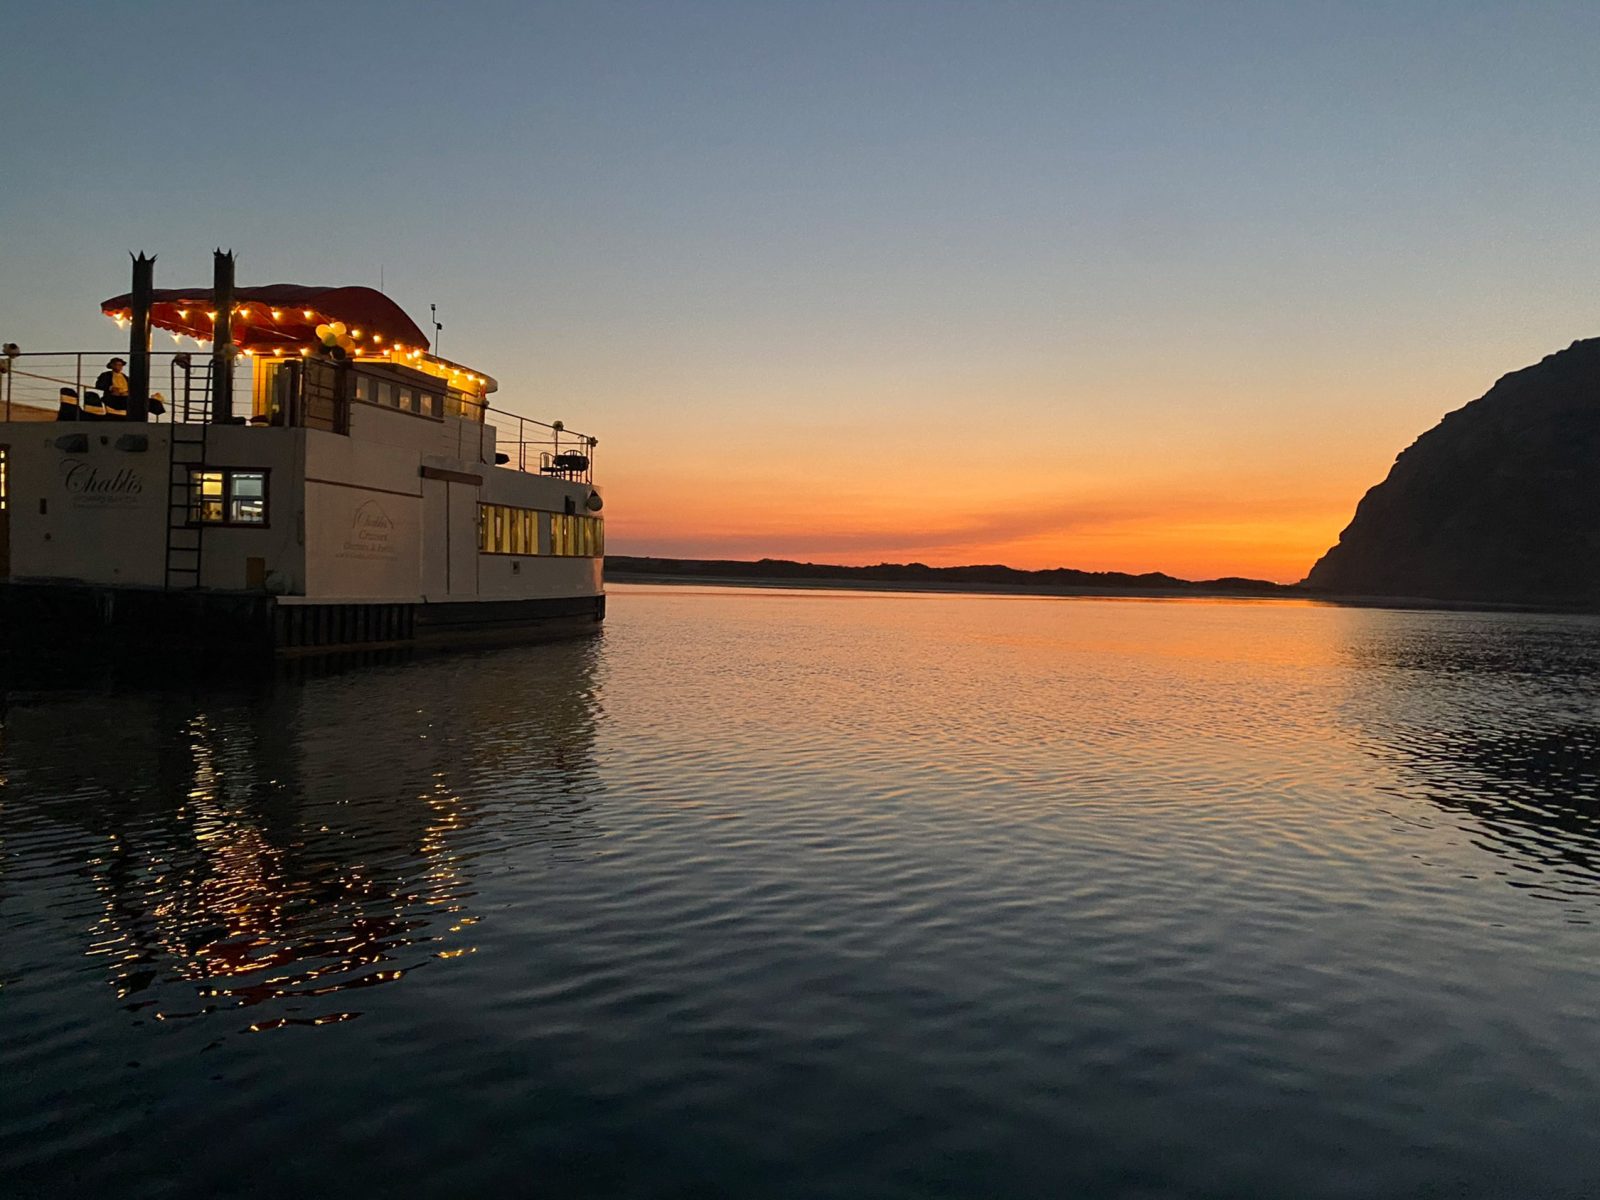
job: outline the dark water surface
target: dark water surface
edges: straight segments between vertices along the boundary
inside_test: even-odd
[[[617,587],[601,639],[402,663],[236,689],[9,690],[0,736],[0,1194],[116,1196],[1246,1197],[1579,1196],[1600,1194],[1600,620],[1343,609],[1281,604],[1154,602]]]

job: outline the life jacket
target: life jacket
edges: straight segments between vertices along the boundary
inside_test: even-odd
[[[65,387],[60,389],[59,406],[56,421],[77,421],[81,417],[78,393],[75,389]]]
[[[103,400],[97,392],[91,390],[85,392],[80,409],[80,419],[98,421],[106,419],[106,408]]]

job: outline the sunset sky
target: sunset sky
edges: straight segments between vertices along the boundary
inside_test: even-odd
[[[1439,3],[573,3],[559,4],[10,5],[0,93],[6,148],[0,199],[0,336],[36,350],[119,345],[97,302],[127,287],[127,250],[158,253],[157,286],[208,283],[212,247],[235,248],[244,282],[384,283],[421,325],[439,304],[443,352],[499,377],[500,405],[597,434],[612,552],[864,563],[913,560],[1300,579],[1405,444],[1502,375],[1600,330],[1600,5]]]

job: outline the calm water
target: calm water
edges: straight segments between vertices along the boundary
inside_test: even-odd
[[[1236,604],[616,587],[601,639],[383,666],[249,688],[9,692],[0,742],[0,1191],[7,1196],[703,1196],[1554,1197],[1600,1193],[1600,620]]]

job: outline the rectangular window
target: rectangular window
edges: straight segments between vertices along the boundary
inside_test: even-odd
[[[266,523],[266,477],[264,472],[239,472],[229,473],[229,496],[228,523],[235,524],[262,525]]]
[[[268,471],[256,469],[215,468],[190,470],[190,519],[191,523],[246,527],[265,527],[268,522]]]
[[[481,553],[526,556],[545,554],[555,556],[598,557],[604,554],[604,527],[601,518],[579,515],[554,513],[503,505],[479,504],[479,547]],[[548,536],[548,549],[541,551],[540,536]]]
[[[204,523],[224,523],[224,476],[223,472],[191,471],[191,495],[193,499],[191,520]]]
[[[8,507],[9,487],[8,464],[8,448],[0,445],[0,512],[5,512]]]

